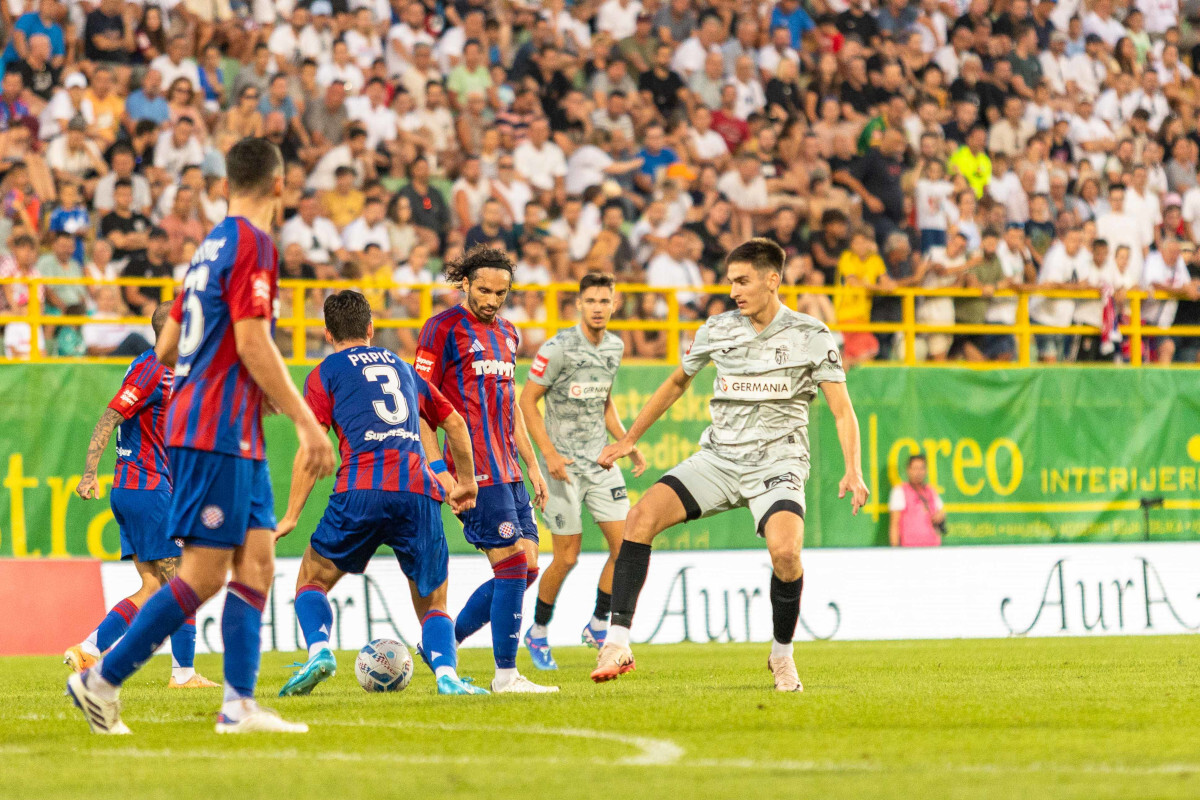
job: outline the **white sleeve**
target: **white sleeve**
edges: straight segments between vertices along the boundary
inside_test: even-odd
[[[892,487],[889,497],[888,506],[889,511],[897,513],[904,511],[906,507],[905,495],[902,485],[898,484]]]
[[[943,501],[940,495],[935,490],[930,487],[931,494],[933,495],[934,500],[933,504],[933,508],[940,511],[943,507]]]

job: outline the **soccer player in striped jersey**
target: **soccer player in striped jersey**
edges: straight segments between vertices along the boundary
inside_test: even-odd
[[[512,283],[513,264],[502,250],[478,245],[445,269],[451,283],[459,283],[466,298],[463,303],[429,318],[420,334],[415,363],[417,372],[445,395],[466,422],[471,435],[476,478],[480,488],[475,507],[459,514],[466,540],[487,555],[495,576],[475,590],[456,619],[455,635],[459,643],[491,621],[496,672],[491,691],[498,693],[541,693],[558,691],[557,687],[538,686],[519,674],[516,667],[524,591],[537,577],[538,528],[532,514],[533,504],[545,508],[546,488],[520,410],[516,407],[514,371],[519,336],[514,325],[498,316]],[[452,451],[446,450],[447,471],[438,476],[447,485],[458,472]],[[525,463],[536,496],[531,503],[518,465],[518,454]]]
[[[185,541],[179,574],[148,600],[125,635],[94,668],[68,678],[67,691],[96,734],[130,733],[120,718],[119,688],[184,621],[228,583],[222,618],[225,696],[216,727],[217,734],[263,732],[306,733],[307,725],[287,722],[253,700],[260,658],[262,613],[274,573],[274,510],[261,423],[264,398],[295,423],[301,464],[319,477],[331,474],[335,463],[331,443],[292,382],[271,334],[277,307],[277,254],[268,232],[278,210],[283,184],[283,161],[278,149],[264,138],[245,138],[230,148],[226,158],[230,213],[198,247],[156,346],[158,359],[176,370],[167,419],[167,447],[174,482],[169,531]]]
[[[414,608],[422,622],[422,650],[434,671],[439,694],[464,695],[488,693],[458,678],[453,623],[447,612],[448,552],[438,503],[446,497],[424,454],[421,422],[445,429],[448,447],[454,455],[459,481],[448,494],[451,508],[460,512],[473,506],[477,491],[469,436],[465,422],[438,390],[432,387],[392,351],[370,345],[374,334],[369,303],[358,291],[344,291],[330,296],[324,303],[325,337],[335,350],[307,378],[304,398],[321,425],[337,433],[341,458],[333,494],[303,556],[297,580],[295,610],[310,656],[280,691],[280,696],[304,695],[337,672],[329,640],[334,618],[327,595],[346,572],[361,574],[380,545],[390,545],[409,581]],[[317,479],[298,460],[293,471],[287,512],[277,528],[277,540],[293,530]]]
[[[171,391],[173,372],[159,361],[152,349],[135,358],[126,373],[121,386],[97,422],[89,442],[85,470],[76,491],[84,500],[100,497],[97,476],[98,464],[114,430],[117,434],[117,461],[110,497],[111,509],[119,527],[122,560],[132,560],[143,582],[137,592],[116,604],[85,640],[64,652],[64,662],[77,673],[89,668],[124,634],[138,611],[153,594],[177,575],[182,545],[168,535],[167,527],[171,501],[171,480],[164,441],[167,402]],[[168,688],[214,688],[219,685],[194,672],[195,620],[190,615],[171,637],[172,667]],[[159,304],[151,319],[156,337],[160,333],[170,313],[170,303]]]

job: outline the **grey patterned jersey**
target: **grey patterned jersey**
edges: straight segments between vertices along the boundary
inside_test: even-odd
[[[572,470],[582,473],[603,472],[596,460],[608,440],[604,417],[606,403],[624,351],[624,341],[608,331],[599,345],[593,345],[578,325],[553,336],[541,346],[532,364],[528,380],[549,388],[544,397],[545,422],[551,442],[561,455],[574,460]]]
[[[784,458],[796,458],[808,465],[809,449],[807,430],[809,404],[816,395],[818,383],[846,381],[837,345],[827,326],[815,318],[783,307],[773,321],[759,334],[748,319],[736,310],[709,317],[681,362],[685,373],[695,375],[711,361],[717,370],[710,410],[713,424],[702,435],[700,446],[727,460],[749,466]]]

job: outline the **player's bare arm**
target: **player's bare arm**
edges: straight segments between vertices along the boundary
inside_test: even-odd
[[[528,380],[524,385],[519,401],[520,411],[526,423],[530,437],[543,457],[551,477],[557,480],[570,483],[571,479],[567,467],[574,463],[573,459],[563,457],[554,446],[551,440],[541,411],[538,404],[550,388]]]
[[[669,377],[654,393],[638,415],[633,424],[621,439],[606,446],[601,453],[597,463],[607,469],[619,459],[631,455],[635,449],[636,444],[649,429],[687,390],[694,378],[679,367]]]
[[[113,431],[125,420],[121,414],[110,408],[105,408],[93,431],[89,442],[85,465],[85,470],[76,490],[79,496],[84,499],[94,499],[99,496],[98,491],[97,471],[101,457],[107,447]]]
[[[299,393],[287,372],[282,357],[270,336],[269,320],[260,316],[234,322],[234,332],[238,356],[255,381],[275,406],[295,424],[299,443],[297,457],[317,479],[331,475],[336,467],[335,455],[328,437]]]
[[[627,434],[626,430],[610,394],[606,399],[605,410],[605,421],[606,429],[615,441],[619,441]],[[632,471],[635,478],[639,477],[645,472],[647,465],[644,455],[635,447],[630,454],[633,467]]]
[[[457,412],[453,412],[441,422],[441,426],[446,435],[446,441],[454,463],[458,478],[452,489],[447,492],[448,502],[452,510],[457,513],[474,508],[478,490],[472,452],[472,445],[468,428],[464,419]]]
[[[158,360],[169,368],[174,369],[178,355],[178,346],[181,329],[180,323],[176,322],[173,318],[168,317],[157,337],[155,348],[155,353]]]
[[[435,476],[448,496],[455,486],[455,479],[443,462],[440,469],[434,468],[437,462],[442,461],[442,447],[435,430],[423,418],[418,420],[422,441],[423,448],[425,452],[427,461],[435,472]]]
[[[839,499],[851,494],[853,514],[865,505],[869,496],[869,491],[864,481],[861,464],[861,441],[859,425],[846,386],[845,382],[822,382],[819,386],[834,417],[839,440],[845,463],[845,473],[839,484]]]
[[[540,510],[544,510],[548,495],[548,489],[537,462],[521,408],[519,404],[515,409],[515,441],[519,455],[525,463],[528,476],[534,488],[533,504]]]
[[[286,513],[283,518],[278,521],[275,534],[275,541],[278,541],[294,530],[298,523],[299,516],[304,508],[318,477],[307,468],[301,454],[298,450],[294,458]],[[328,431],[325,426],[320,426],[323,430]]]

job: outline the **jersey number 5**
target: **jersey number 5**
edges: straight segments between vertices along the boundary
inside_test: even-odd
[[[375,365],[364,368],[363,375],[369,381],[379,383],[384,394],[390,396],[395,402],[395,409],[390,409],[386,400],[378,400],[373,402],[373,407],[377,415],[385,422],[391,425],[397,425],[406,421],[409,414],[408,405],[401,391],[398,374],[394,367],[383,365]]]

